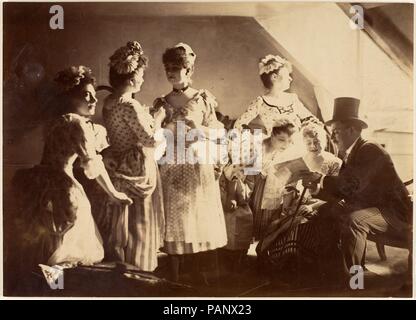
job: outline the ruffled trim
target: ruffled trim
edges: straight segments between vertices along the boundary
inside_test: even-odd
[[[218,104],[214,95],[209,91],[205,89],[198,89],[196,94],[189,100],[185,106],[190,103],[197,101],[202,98],[205,102],[212,105],[216,108]],[[156,108],[164,106],[168,106],[173,107],[167,102],[165,94],[164,96],[159,97],[154,100],[153,107]]]
[[[95,142],[97,152],[101,152],[105,149],[109,147],[108,137],[106,128],[103,126],[99,124],[94,124]]]
[[[199,95],[203,98],[204,102],[209,105],[215,109],[218,107],[218,104],[215,96],[209,91],[205,89],[201,89],[200,91],[199,89]]]
[[[81,161],[81,166],[84,170],[84,172],[87,178],[93,180],[91,179],[95,179],[105,171],[105,168],[103,163],[102,158],[99,154],[97,156],[93,158],[89,158],[82,162]]]
[[[177,113],[183,113],[185,109],[193,104],[197,104],[201,98],[206,106],[215,110],[218,106],[215,96],[209,91],[205,89],[199,89],[195,95],[183,106],[180,108],[176,108],[171,105],[166,99],[165,95],[155,99],[153,105],[153,109],[156,110],[162,107],[166,109],[167,114],[164,123],[170,123]]]

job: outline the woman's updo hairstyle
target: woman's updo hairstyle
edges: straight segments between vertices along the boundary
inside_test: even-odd
[[[171,48],[166,49],[162,57],[163,64],[166,66],[169,65],[173,65],[193,70],[196,58],[196,55],[190,46],[184,43],[179,43]]]
[[[109,80],[110,84],[113,88],[117,88],[124,85],[128,81],[134,77],[136,72],[141,68],[145,69],[148,64],[148,58],[145,56],[143,51],[139,42],[135,41],[129,41],[126,45],[116,50],[110,58],[109,67],[110,65]]]
[[[95,77],[93,77],[91,69],[85,66],[79,65],[81,66],[72,66],[63,70],[58,72],[54,80],[60,87],[62,93],[70,94],[77,90],[78,90],[88,84],[96,85],[96,81]]]
[[[266,146],[271,147],[272,139],[272,137],[276,136],[283,133],[287,134],[290,138],[294,133],[296,133],[299,129],[295,122],[291,117],[283,117],[274,121],[272,127],[267,130],[266,137],[263,142]]]
[[[73,111],[73,104],[74,100],[81,98],[83,93],[82,88],[89,84],[95,87],[96,85],[96,79],[92,74],[92,70],[85,66],[79,65],[81,66],[72,66],[58,72],[54,79],[60,89],[56,97],[51,101],[52,109],[51,114],[53,118]]]
[[[288,136],[292,136],[297,130],[298,132],[298,128],[295,123],[291,118],[287,117],[283,117],[275,121],[272,130],[272,136],[277,135],[282,133],[286,133]]]
[[[273,85],[271,78],[273,74],[279,74],[279,72],[282,68],[286,68],[290,74],[292,71],[292,66],[290,62],[283,58],[277,55],[268,55],[261,59],[260,58],[259,67],[259,72],[260,78],[263,84],[266,89],[271,89]]]
[[[302,124],[301,132],[303,137],[306,138],[311,138],[316,139],[321,142],[321,147],[324,149],[327,143],[327,134],[323,126],[315,121],[310,120]]]

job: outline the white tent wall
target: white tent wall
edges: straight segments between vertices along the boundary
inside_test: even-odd
[[[274,17],[256,17],[257,21],[316,79],[314,85],[315,93],[323,117],[326,121],[332,116],[333,98],[341,96],[352,96],[361,99],[360,115],[369,123],[369,129],[362,132],[365,137],[377,140],[384,145],[391,154],[402,179],[410,179],[413,175],[413,145],[412,141],[413,105],[413,80],[395,64],[373,41],[367,34],[360,30],[350,28],[349,18],[336,3],[314,3],[305,5],[293,5],[291,10],[287,10]],[[382,134],[374,132],[381,129],[385,129]],[[406,22],[407,27],[413,23]]]

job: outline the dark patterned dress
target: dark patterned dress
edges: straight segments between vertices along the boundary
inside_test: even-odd
[[[103,155],[107,170],[116,189],[125,193],[134,200],[131,206],[115,205],[109,202],[103,206],[101,217],[108,219],[106,223],[100,223],[107,226],[105,241],[106,259],[126,262],[136,266],[144,271],[153,271],[157,266],[157,252],[163,243],[164,227],[164,217],[162,187],[158,167],[154,157],[156,143],[154,121],[147,107],[143,106],[136,100],[129,97],[110,95],[105,101],[103,116],[110,140],[110,146]]]

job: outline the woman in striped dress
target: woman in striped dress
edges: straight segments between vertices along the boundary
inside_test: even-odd
[[[154,157],[156,145],[155,134],[165,117],[165,112],[162,108],[152,117],[148,109],[133,98],[133,94],[139,91],[143,82],[143,75],[147,60],[138,42],[130,42],[125,46],[120,48],[110,57],[110,82],[113,92],[106,98],[103,111],[103,116],[110,140],[110,146],[104,154],[104,159],[107,169],[114,184],[117,189],[126,193],[133,199],[133,204],[129,207],[109,204],[104,207],[103,216],[111,219],[108,223],[110,230],[105,239],[106,260],[128,262],[143,271],[153,271],[157,266],[157,252],[163,243],[164,223],[164,216],[161,183],[157,164]]]
[[[274,174],[275,170],[274,167],[279,161],[287,150],[293,143],[292,138],[297,129],[294,122],[289,118],[281,118],[274,123],[271,132],[271,136],[263,141],[262,166],[262,170],[255,178],[254,188],[250,201],[250,205],[253,212],[253,235],[256,240],[261,240],[264,236],[267,229],[272,221],[273,217],[277,215],[281,206],[282,194],[284,186]]]
[[[265,236],[259,244],[256,250],[261,258],[265,258],[272,267],[274,272],[284,270],[291,272],[296,269],[300,274],[302,270],[312,270],[311,266],[317,267],[319,261],[325,261],[325,255],[332,255],[334,246],[336,242],[336,229],[333,221],[317,211],[325,202],[313,198],[308,192],[304,195],[301,205],[297,208],[299,200],[299,191],[294,187],[289,187],[283,195],[283,204],[281,210],[280,217],[271,223],[265,232]],[[327,176],[333,176],[338,175],[342,161],[334,155],[324,150],[327,142],[326,133],[322,125],[310,121],[305,123],[301,131],[306,150],[306,154],[302,157],[311,171],[315,171]]]

